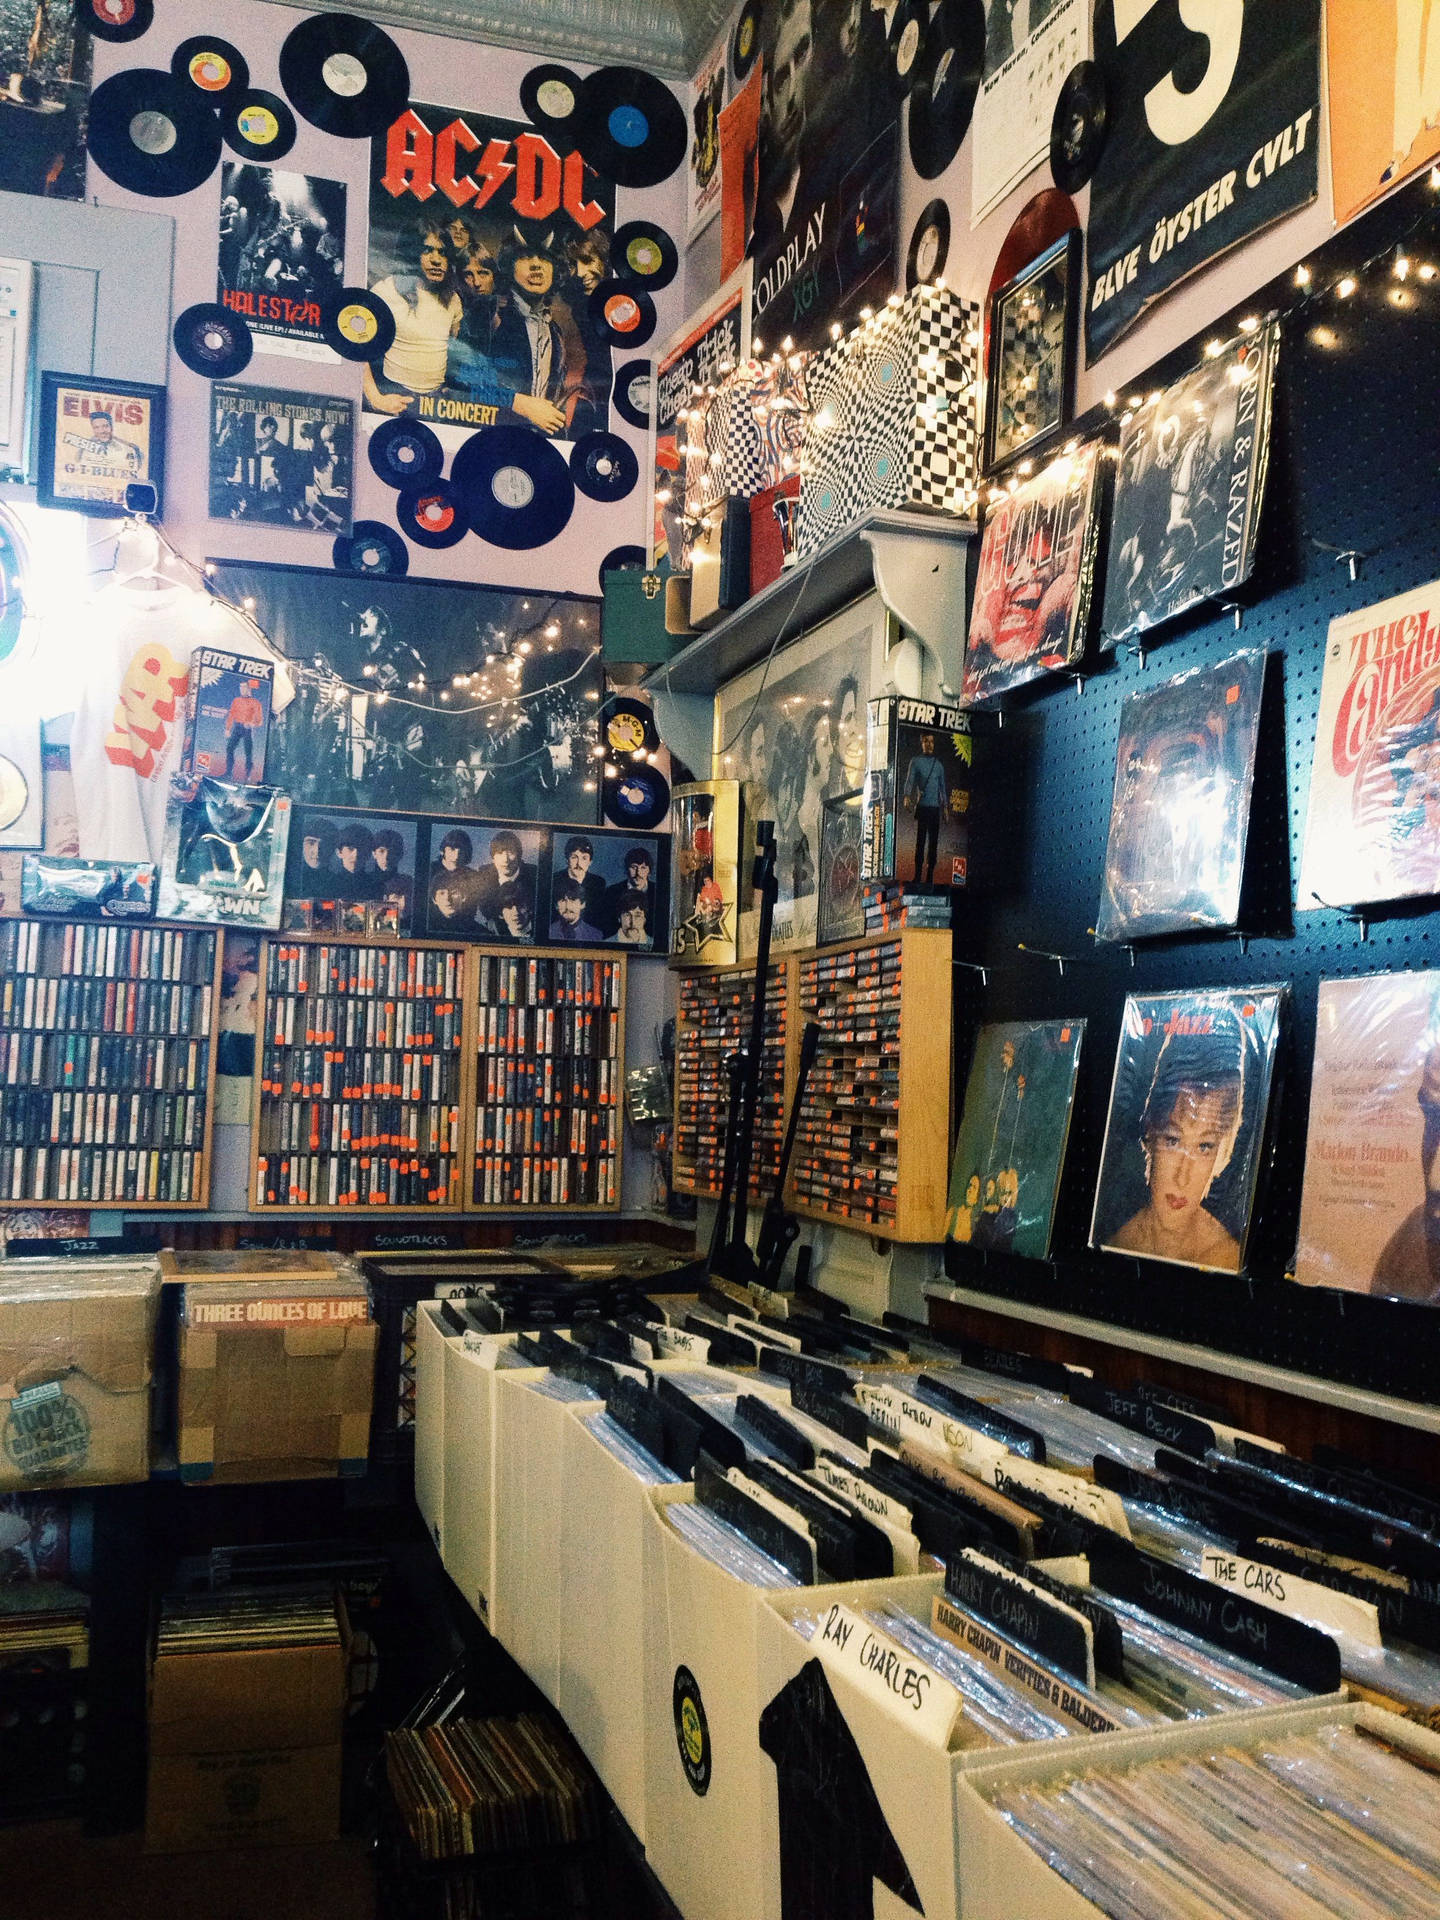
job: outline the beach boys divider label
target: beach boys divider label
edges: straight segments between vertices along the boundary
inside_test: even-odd
[[[1219,254],[1317,196],[1319,137],[1319,0],[1113,0],[1098,0],[1094,24],[1095,52],[1110,85],[1111,129],[1092,185],[1087,239],[1090,277],[1086,311],[1087,353],[1093,360],[1140,317],[1146,306]]]

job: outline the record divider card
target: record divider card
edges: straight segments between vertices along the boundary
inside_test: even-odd
[[[149,1212],[203,1210],[208,1206],[224,936],[219,930],[114,922],[14,920],[0,926],[0,1202],[29,1208],[122,1207]]]

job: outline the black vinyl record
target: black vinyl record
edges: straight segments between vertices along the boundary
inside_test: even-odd
[[[249,68],[242,54],[231,44],[214,36],[200,35],[182,41],[171,57],[171,71],[177,78],[190,84],[215,108],[237,100],[249,88]]]
[[[738,84],[746,79],[758,55],[760,46],[760,25],[762,14],[762,0],[745,0],[732,36],[730,51],[730,63],[734,81]]]
[[[653,830],[661,824],[669,810],[671,798],[669,784],[661,773],[652,764],[632,762],[620,769],[615,777],[605,777],[601,783],[602,809],[606,818],[614,825],[639,831]]]
[[[351,534],[338,536],[332,548],[333,565],[338,571],[355,574],[400,576],[408,572],[409,554],[403,540],[395,530],[378,521],[362,520],[355,523]]]
[[[250,89],[232,104],[222,104],[221,123],[224,140],[236,152],[249,159],[273,163],[291,150],[297,137],[297,122],[289,106],[279,96],[261,89]]]
[[[624,363],[615,371],[612,390],[612,401],[622,420],[638,428],[648,428],[651,419],[653,370],[649,359],[639,358]]]
[[[599,69],[583,80],[574,124],[576,136],[584,156],[602,177],[622,186],[640,188],[658,185],[684,163],[688,148],[687,118],[672,94],[661,82],[639,68],[618,66]]]
[[[923,60],[909,100],[909,149],[912,162],[922,179],[936,179],[954,161],[969,127],[984,66],[985,40],[985,12],[983,0],[946,0],[929,29]]]
[[[143,35],[153,22],[153,0],[78,0],[75,10],[76,23],[97,37],[112,42],[129,42]]]
[[[589,296],[589,310],[612,346],[634,348],[644,345],[653,335],[656,323],[655,306],[648,293],[628,279],[610,278],[601,282]]]
[[[371,363],[382,358],[394,341],[396,328],[394,316],[388,307],[365,287],[341,287],[323,301],[321,307],[321,332],[324,339],[344,360]]]
[[[522,108],[531,123],[542,131],[562,134],[571,131],[578,106],[582,82],[578,76],[564,66],[547,63],[532,68],[522,81],[519,89]]]
[[[598,430],[581,435],[574,444],[569,461],[570,471],[577,488],[590,499],[608,503],[625,499],[633,490],[639,478],[639,460],[628,444],[614,434]]]
[[[611,264],[614,275],[639,283],[652,293],[670,285],[675,278],[679,267],[678,249],[673,239],[655,221],[640,219],[628,222],[614,232],[611,248]]]
[[[653,753],[659,748],[660,742],[651,707],[631,697],[617,695],[610,698],[601,710],[599,725],[602,741],[610,758],[628,761],[637,752]]]
[[[400,495],[396,507],[396,517],[402,531],[420,546],[433,549],[446,548],[456,545],[470,529],[470,521],[462,498],[453,483],[436,478],[406,488]]]
[[[622,545],[610,550],[601,561],[598,571],[598,580],[603,593],[604,577],[607,572],[625,570],[645,570],[650,562],[644,548],[637,545]]]
[[[115,75],[96,88],[90,99],[88,149],[97,166],[118,186],[147,197],[167,197],[195,190],[212,174],[221,153],[219,121],[192,84],[160,69],[132,68]]]
[[[575,486],[568,465],[558,450],[533,428],[501,425],[485,428],[470,437],[453,457],[452,480],[464,503],[474,532],[488,543],[514,550],[536,548],[555,538],[569,522],[575,505]]]
[[[1108,121],[1108,104],[1103,70],[1095,61],[1082,61],[1070,70],[1058,94],[1052,122],[1049,156],[1054,184],[1067,194],[1074,194],[1090,182],[1105,146]]]
[[[918,217],[913,229],[907,257],[905,282],[907,291],[918,285],[933,282],[943,271],[948,252],[951,228],[949,210],[944,200],[937,198],[927,204]]]
[[[287,97],[302,116],[325,131],[342,137],[367,138],[383,134],[406,103],[410,88],[408,67],[395,41],[378,26],[348,13],[318,13],[298,24],[286,37],[279,55],[279,76]]]
[[[929,0],[900,0],[893,15],[886,45],[891,79],[896,93],[901,97],[907,96],[921,76],[930,18]],[[943,17],[937,25],[943,29]]]
[[[217,303],[200,303],[185,310],[175,321],[172,337],[177,355],[187,368],[209,379],[224,380],[234,377],[249,364],[253,351],[253,340],[250,328],[243,316]]]
[[[414,488],[438,478],[444,467],[444,450],[437,436],[427,425],[399,414],[378,426],[370,436],[368,455],[372,470],[384,483],[397,489]]]

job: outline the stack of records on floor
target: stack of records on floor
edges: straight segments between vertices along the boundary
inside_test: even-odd
[[[328,1591],[283,1591],[215,1594],[167,1599],[163,1607],[156,1638],[156,1657],[187,1654],[213,1654],[302,1647],[311,1648],[339,1646],[341,1638],[333,1597]]]
[[[420,1855],[429,1862],[462,1856],[573,1845],[593,1839],[598,1828],[595,1782],[580,1754],[558,1723],[532,1713],[514,1719],[459,1720],[419,1729],[403,1728],[386,1735],[387,1776],[396,1807]]]
[[[951,925],[951,899],[948,889],[889,883],[863,883],[861,890],[866,934],[897,930],[907,926],[949,929]]]

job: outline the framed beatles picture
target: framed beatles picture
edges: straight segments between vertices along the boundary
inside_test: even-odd
[[[409,938],[414,930],[417,861],[420,827],[417,817],[302,805],[295,808],[290,837],[282,927],[294,931],[344,933],[391,938]]]
[[[42,373],[38,442],[37,499],[40,506],[77,511],[98,517],[117,518],[125,516],[127,488],[132,485],[153,486],[155,499],[145,510],[154,518],[164,510],[165,392],[161,386],[46,371]]]
[[[990,296],[983,467],[993,473],[1024,455],[1033,455],[1054,440],[1072,418],[1081,266],[1081,234],[1073,227]]]

